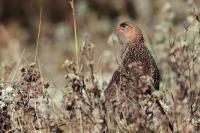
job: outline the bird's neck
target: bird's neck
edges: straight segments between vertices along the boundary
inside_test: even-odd
[[[131,39],[127,41],[127,45],[131,45],[130,46],[132,45],[138,47],[139,47],[139,46],[144,44],[144,38],[142,34],[140,37],[137,37],[133,39]]]
[[[144,40],[140,40],[142,41],[136,41],[138,42],[134,41],[130,42],[125,45],[123,45],[123,47],[121,49],[121,60],[122,62],[126,59],[124,58],[127,58],[129,54],[131,57],[133,53],[134,54],[137,56],[137,54],[141,54],[141,51],[142,53],[144,46],[145,48],[144,44]]]
[[[132,40],[128,41],[123,47],[124,47],[123,50],[122,48],[123,54],[126,49],[131,49],[135,51],[137,51],[143,48],[144,46],[144,38],[142,37],[139,39]]]

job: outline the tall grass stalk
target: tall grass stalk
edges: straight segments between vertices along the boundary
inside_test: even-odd
[[[42,12],[42,8],[40,8],[40,14],[39,27],[37,37],[37,43],[35,53],[35,59],[34,61],[36,64],[38,51],[39,44],[40,34],[41,28],[41,24]]]
[[[74,1],[72,0],[70,1],[70,5],[72,9],[73,20],[74,30],[75,45],[76,60],[77,64],[77,69],[79,72],[79,50],[78,45],[77,32],[76,19],[75,14]]]

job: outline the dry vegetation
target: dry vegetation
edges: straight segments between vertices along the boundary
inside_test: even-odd
[[[59,89],[54,85],[54,81],[47,82],[43,74],[43,67],[41,67],[40,57],[37,53],[38,60],[32,63],[23,60],[24,53],[13,55],[17,61],[9,63],[5,61],[1,63],[0,72],[0,133],[12,133],[17,132],[28,133],[33,132],[44,133],[48,132],[57,133],[71,132],[74,133],[78,132],[82,133],[93,132],[161,132],[172,132],[169,127],[169,121],[173,126],[173,132],[182,132],[191,133],[200,131],[200,83],[199,79],[200,75],[200,9],[188,1],[186,15],[184,22],[176,24],[176,15],[173,11],[170,3],[165,3],[161,15],[159,22],[154,28],[152,36],[146,40],[146,44],[151,50],[159,66],[162,76],[162,80],[159,91],[155,91],[152,95],[148,95],[138,94],[138,99],[128,101],[126,106],[118,102],[111,103],[105,99],[105,90],[108,82],[103,80],[98,76],[103,74],[103,67],[101,67],[101,62],[105,61],[104,64],[110,66],[111,57],[109,51],[105,56],[101,54],[100,59],[96,59],[95,56],[97,49],[95,44],[91,43],[87,37],[81,46],[79,51],[76,49],[77,60],[73,61],[69,58],[64,61],[63,66],[64,71],[63,76],[65,83],[60,89],[62,92],[60,104],[55,104],[52,94],[50,96],[49,91]],[[9,41],[9,34],[5,33],[4,28],[0,27],[1,33],[3,36],[0,41],[4,42],[14,43]],[[160,100],[167,115],[163,115],[155,103],[156,100]],[[63,43],[63,39],[58,39],[59,43]],[[37,45],[39,54],[41,46]],[[74,38],[77,45],[78,45],[77,37]],[[41,38],[41,42],[46,40]]]

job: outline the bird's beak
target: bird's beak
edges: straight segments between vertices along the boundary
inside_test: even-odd
[[[119,26],[118,25],[115,29],[115,32],[117,32],[121,31],[121,27]]]

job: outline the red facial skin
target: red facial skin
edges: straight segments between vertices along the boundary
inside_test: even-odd
[[[121,31],[121,27],[119,26],[118,25],[115,29],[115,32],[117,32]]]

